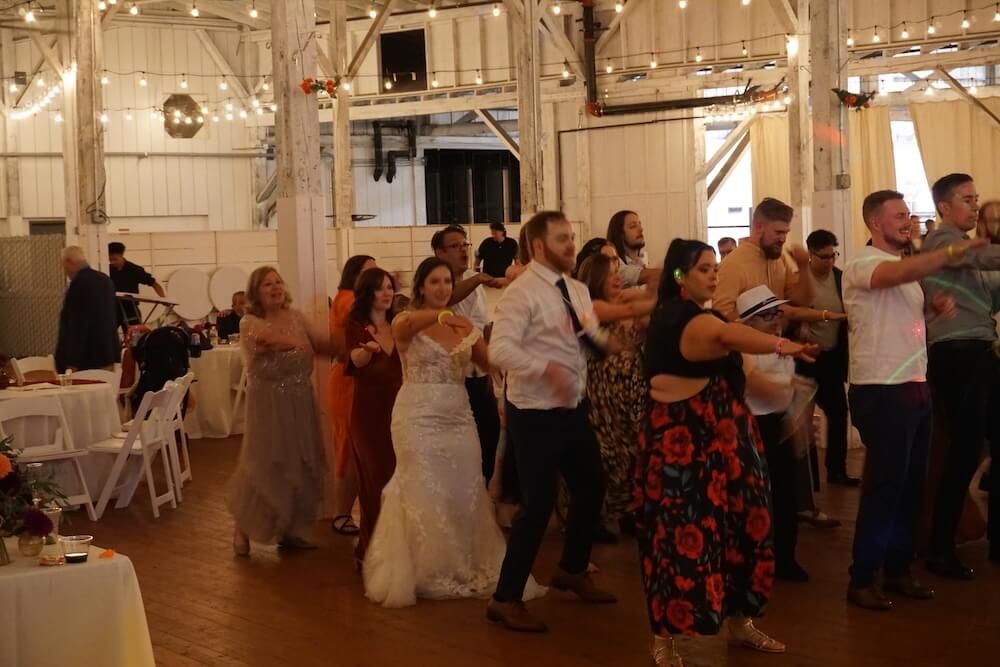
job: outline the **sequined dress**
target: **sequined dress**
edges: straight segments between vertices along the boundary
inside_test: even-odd
[[[395,473],[383,491],[381,512],[364,561],[363,569],[366,597],[387,607],[401,607],[415,604],[417,598],[438,599],[488,597],[494,590],[507,546],[495,519],[494,510],[482,478],[480,445],[464,382],[472,348],[482,334],[476,329],[449,351],[423,333],[416,335],[402,357],[404,379],[392,412],[392,435],[396,461]],[[545,590],[530,579],[525,590],[525,600],[543,594]]]
[[[239,528],[255,541],[269,543],[287,536],[307,536],[317,518],[322,497],[325,468],[322,434],[312,380],[314,355],[303,316],[295,311],[290,324],[277,325],[251,315],[244,316],[240,328],[244,362],[248,370],[248,384],[246,396],[246,425],[238,465],[231,483],[228,506]],[[263,328],[280,326],[281,333],[301,340],[302,347],[289,351],[270,351],[256,348],[254,334]]]

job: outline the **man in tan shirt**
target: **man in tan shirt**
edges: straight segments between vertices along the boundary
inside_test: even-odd
[[[808,251],[799,246],[793,246],[790,251],[790,259],[782,253],[794,212],[791,207],[776,199],[764,198],[755,209],[752,222],[751,235],[726,257],[720,265],[718,283],[713,307],[733,322],[741,317],[736,308],[736,299],[742,293],[759,285],[765,285],[780,299],[787,299],[797,306],[810,306],[813,300],[813,286],[808,269],[809,259]],[[789,271],[789,261],[795,261],[799,272]],[[794,309],[789,309],[789,317],[795,320]]]

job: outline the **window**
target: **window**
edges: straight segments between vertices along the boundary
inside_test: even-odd
[[[923,219],[935,217],[935,211],[912,120],[893,120],[891,126],[896,174],[896,189],[903,194],[908,207],[913,214],[918,215]]]
[[[520,220],[519,162],[507,150],[455,150],[425,150],[425,176],[427,219],[428,225],[512,222]]]
[[[721,237],[732,237],[738,241],[749,236],[752,205],[751,148],[748,146],[708,206],[707,229],[707,242],[715,248]],[[733,128],[710,128],[705,131],[706,156],[714,155]],[[708,177],[707,182],[711,184],[723,165],[724,159]]]
[[[419,30],[385,33],[380,35],[382,79],[381,86],[383,91],[401,92],[422,91],[427,89],[426,52],[424,30]]]

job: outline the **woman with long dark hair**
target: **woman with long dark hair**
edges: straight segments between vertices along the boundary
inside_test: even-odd
[[[359,564],[363,559],[380,511],[382,490],[394,473],[395,463],[390,426],[393,406],[402,381],[402,371],[399,354],[391,332],[395,283],[391,275],[380,268],[371,268],[360,274],[354,289],[355,299],[346,326],[345,347],[349,352],[346,371],[354,380],[354,390],[350,440],[358,478],[358,495],[361,512],[360,534],[354,557]]]
[[[642,575],[653,636],[652,657],[656,665],[682,666],[672,641],[672,635],[717,634],[725,621],[734,640],[756,650],[776,653],[785,651],[784,645],[755,628],[751,619],[763,613],[773,584],[774,566],[768,481],[759,432],[744,400],[744,377],[739,353],[762,354],[773,352],[810,361],[806,347],[726,320],[721,314],[706,308],[717,287],[717,263],[713,247],[699,241],[674,239],[667,252],[655,310],[651,317],[645,351],[646,374],[650,381],[650,403],[640,440],[636,474],[637,522]]]
[[[415,604],[417,597],[436,599],[487,596],[496,584],[505,550],[505,542],[493,515],[493,508],[482,479],[481,450],[464,382],[468,365],[473,362],[485,369],[488,365],[486,346],[481,333],[468,320],[448,310],[453,286],[453,273],[446,261],[429,257],[418,266],[414,276],[411,309],[393,319],[392,331],[403,362],[404,379],[392,413],[392,437],[396,460],[395,472],[383,491],[381,512],[363,564],[366,596],[388,608]]]
[[[333,451],[328,452],[328,460],[331,467],[329,478],[334,487],[332,528],[342,535],[357,535],[359,530],[351,515],[358,491],[357,473],[355,468],[350,439],[350,421],[353,404],[354,381],[346,372],[346,359],[338,359],[331,367],[329,378],[331,415],[333,423]],[[337,294],[333,301],[330,314],[330,331],[332,336],[344,336],[347,320],[355,299],[354,292],[355,283],[362,272],[376,266],[374,258],[366,255],[356,255],[349,258],[343,268]]]

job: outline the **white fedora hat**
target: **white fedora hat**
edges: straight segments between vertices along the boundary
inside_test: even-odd
[[[740,294],[737,299],[737,310],[739,314],[738,322],[745,322],[754,316],[789,302],[785,299],[778,299],[770,289],[765,285],[759,285]]]

